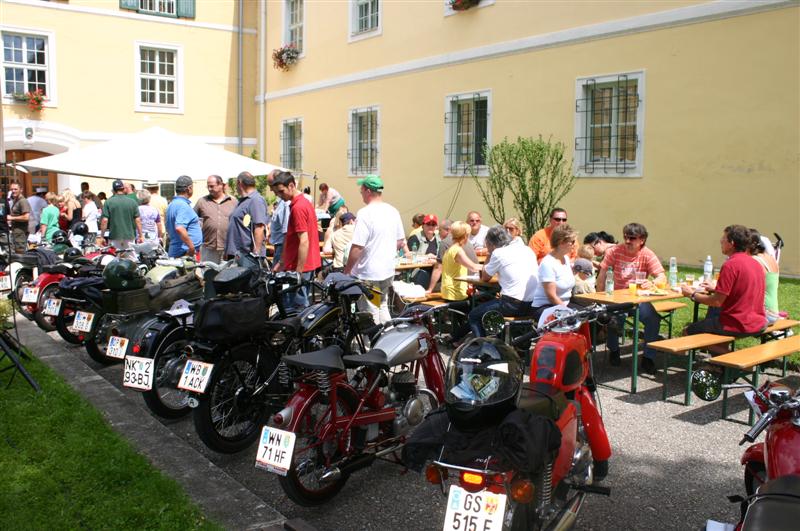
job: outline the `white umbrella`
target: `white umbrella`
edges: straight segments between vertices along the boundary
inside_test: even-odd
[[[174,181],[178,176],[186,175],[197,181],[205,180],[209,175],[218,175],[225,179],[237,176],[240,172],[247,171],[254,175],[265,175],[273,170],[282,168],[212,146],[192,138],[176,134],[158,127],[153,127],[138,133],[125,134],[103,143],[17,164],[28,171],[44,170],[66,174],[137,181]]]

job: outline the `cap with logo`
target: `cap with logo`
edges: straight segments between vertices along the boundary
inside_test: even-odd
[[[116,192],[116,191],[120,191],[124,189],[124,184],[122,180],[117,179],[113,181],[112,186],[112,190]]]
[[[579,258],[575,260],[572,268],[574,273],[582,273],[590,275],[593,273],[594,269],[591,262],[587,259],[583,258]]]
[[[423,220],[423,224],[433,224],[438,225],[438,217],[434,214],[429,214],[425,215]]]
[[[382,192],[384,188],[384,184],[382,180],[379,176],[375,175],[368,175],[362,179],[358,179],[357,183],[359,186],[363,186],[370,190],[378,192]]]

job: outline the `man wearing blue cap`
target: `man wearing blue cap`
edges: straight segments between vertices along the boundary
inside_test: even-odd
[[[184,175],[177,178],[175,187],[176,195],[168,206],[166,214],[166,226],[170,241],[168,252],[169,257],[179,257],[186,256],[192,258],[197,258],[203,242],[203,236],[199,218],[191,205],[190,198],[193,193],[193,182],[191,178]]]
[[[398,250],[405,246],[404,231],[400,215],[396,208],[383,201],[382,194],[384,184],[380,177],[375,175],[370,175],[357,181],[365,207],[359,210],[356,216],[356,222],[350,251],[344,272],[354,276],[382,292],[380,308],[362,298],[361,305],[371,313],[376,322],[384,323],[391,319],[388,306],[388,290],[391,285],[395,271],[395,258]]]

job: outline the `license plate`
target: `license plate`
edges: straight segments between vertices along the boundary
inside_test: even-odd
[[[81,311],[76,311],[74,321],[72,326],[75,330],[83,332],[91,332],[92,328],[93,321],[95,317],[95,314]]]
[[[130,339],[116,336],[111,336],[107,345],[106,354],[108,357],[120,359],[124,358],[127,348]]]
[[[507,495],[498,494],[485,490],[475,493],[471,493],[460,487],[452,484],[448,497],[447,510],[443,527],[444,531],[502,531]]]
[[[296,435],[292,432],[286,431],[267,426],[264,426],[261,434],[255,466],[283,476],[286,476],[291,465]]]
[[[51,298],[44,301],[44,306],[42,312],[44,315],[53,316],[58,316],[62,302],[61,299]]]
[[[2,275],[1,277],[0,275],[0,291],[8,291],[12,289],[11,284],[11,280],[10,276],[6,275]]]
[[[38,301],[39,289],[40,288],[28,286],[24,288],[22,297],[20,302],[27,303],[35,303]]]
[[[153,377],[153,360],[149,358],[145,358],[132,356],[126,356],[124,363],[124,367],[123,386],[146,391],[152,389]]]
[[[181,375],[181,377],[177,387],[181,389],[198,393],[204,393],[212,372],[213,364],[202,362],[195,360],[188,360]]]

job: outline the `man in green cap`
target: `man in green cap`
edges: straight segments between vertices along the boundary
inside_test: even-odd
[[[380,308],[362,298],[361,305],[372,314],[375,322],[384,323],[391,319],[388,306],[388,289],[391,285],[395,271],[395,259],[398,250],[405,247],[404,231],[400,215],[397,209],[384,202],[382,196],[384,184],[378,175],[369,175],[357,181],[360,188],[361,196],[366,206],[358,211],[349,257],[344,270],[345,274],[351,274],[382,292]]]

